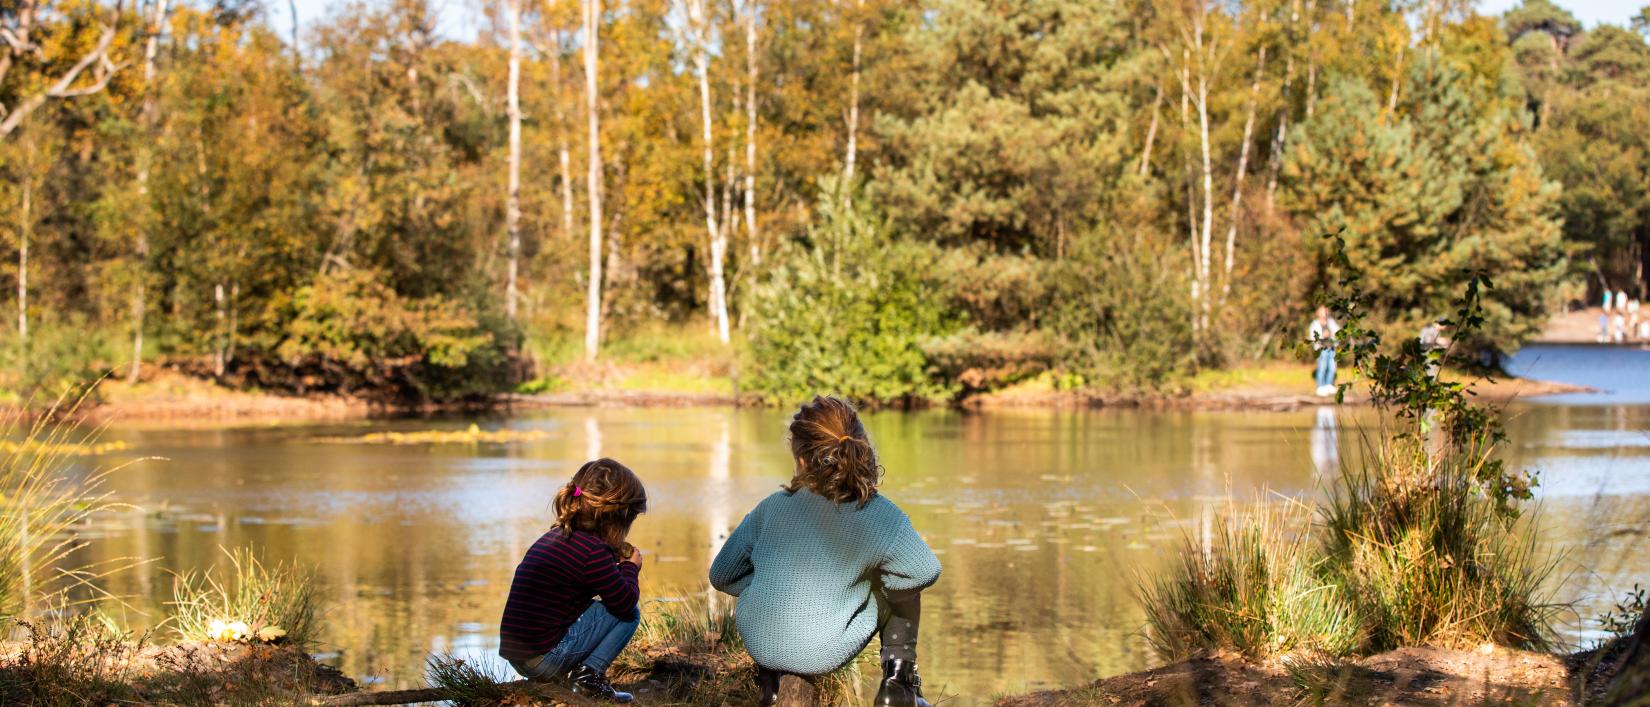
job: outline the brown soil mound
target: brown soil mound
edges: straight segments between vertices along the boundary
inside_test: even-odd
[[[1348,705],[1573,704],[1569,668],[1561,657],[1499,648],[1471,651],[1426,648],[1405,648],[1346,663],[1286,662],[1258,663],[1233,654],[1222,653],[1194,658],[1151,670],[1113,677],[1076,689],[1035,693],[1001,700],[998,707],[1049,707],[1075,705],[1216,705],[1236,707],[1271,707],[1299,702]]]
[[[37,642],[0,644],[0,704],[259,704],[292,704],[317,696],[355,691],[357,684],[332,667],[316,663],[307,653],[295,647],[228,643],[187,643],[162,647],[110,640],[77,644]]]

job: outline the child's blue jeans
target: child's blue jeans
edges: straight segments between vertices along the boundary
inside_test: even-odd
[[[633,611],[629,619],[621,619],[613,615],[598,601],[579,617],[555,648],[540,658],[512,663],[517,672],[526,678],[534,680],[548,680],[565,673],[582,663],[599,674],[605,674],[608,667],[630,641],[639,625],[639,613]]]

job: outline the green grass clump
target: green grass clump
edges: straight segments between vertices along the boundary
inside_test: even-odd
[[[18,621],[16,625],[23,637],[21,653],[16,661],[0,666],[0,704],[23,704],[40,706],[128,703],[138,701],[138,694],[132,683],[131,659],[140,651],[144,642],[121,631],[99,614],[58,614],[40,621]]]
[[[1488,643],[1542,651],[1554,644],[1553,624],[1559,607],[1550,601],[1544,588],[1555,564],[1535,551],[1533,524],[1511,516],[1478,484],[1494,446],[1481,438],[1460,444],[1389,435],[1367,456],[1367,464],[1346,468],[1322,511],[1324,551],[1330,580],[1343,587],[1356,606],[1374,652],[1413,644],[1463,647]]]
[[[1147,636],[1156,654],[1173,661],[1210,649],[1225,648],[1256,656],[1298,652],[1344,655],[1362,643],[1361,627],[1344,590],[1321,579],[1321,564],[1309,534],[1300,529],[1311,524],[1305,512],[1263,504],[1235,513],[1211,528],[1207,548],[1191,537],[1185,539],[1180,559],[1167,573],[1141,583],[1148,623]]]
[[[313,572],[309,569],[284,563],[266,565],[248,548],[225,552],[231,562],[228,577],[213,569],[202,573],[190,572],[175,576],[172,606],[174,627],[182,639],[199,641],[220,640],[309,645],[316,639],[320,601]]]
[[[498,704],[510,695],[509,689],[504,686],[505,678],[486,668],[450,655],[431,656],[426,665],[426,678],[430,685],[443,691],[445,700],[461,707]]]

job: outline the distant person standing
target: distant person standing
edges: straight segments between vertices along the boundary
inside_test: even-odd
[[[1316,383],[1316,396],[1332,396],[1335,392],[1336,364],[1335,338],[1340,328],[1339,324],[1331,317],[1327,307],[1319,306],[1316,310],[1314,319],[1310,325],[1308,340],[1318,353],[1314,379]]]
[[[1628,299],[1625,290],[1618,289],[1615,294],[1613,303],[1616,313],[1625,315],[1627,308]]]
[[[1613,294],[1611,290],[1606,287],[1603,293],[1603,299],[1602,308],[1605,313],[1610,313],[1612,306],[1612,300]]]

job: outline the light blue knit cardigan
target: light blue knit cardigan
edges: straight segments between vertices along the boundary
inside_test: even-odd
[[[878,624],[877,592],[904,593],[922,590],[938,581],[941,564],[902,510],[879,494],[862,508],[855,503],[835,503],[805,489],[793,493],[781,491],[767,498],[746,516],[713,561],[708,577],[716,589],[738,597],[735,615],[736,625],[750,655],[760,666],[800,675],[819,675],[835,670],[857,655],[868,643]]]

